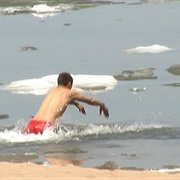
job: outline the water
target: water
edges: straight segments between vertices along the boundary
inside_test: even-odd
[[[34,1],[0,1],[0,32],[1,40],[0,45],[1,49],[0,56],[1,76],[0,83],[1,113],[0,130],[0,161],[25,162],[32,161],[38,163],[46,163],[48,158],[65,158],[71,161],[82,161],[82,166],[89,167],[97,167],[109,162],[113,167],[113,163],[121,168],[139,168],[146,169],[179,168],[180,157],[179,150],[180,127],[179,116],[179,82],[180,78],[179,67],[180,42],[179,35],[180,20],[179,13],[179,2],[172,2],[154,3],[142,1],[116,1],[110,2],[80,1],[51,1],[51,3]],[[67,111],[57,122],[58,131],[47,130],[43,135],[25,135],[21,133],[30,119],[36,112],[47,91],[56,84],[56,76],[62,71],[68,71],[72,74],[75,81],[74,87],[83,92],[103,100],[109,108],[110,116],[108,120],[98,114],[98,108],[85,105],[87,112],[86,116],[79,113],[76,108],[70,106]]]

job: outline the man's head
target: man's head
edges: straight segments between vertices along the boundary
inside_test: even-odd
[[[57,81],[58,85],[69,86],[67,87],[71,88],[73,84],[73,80],[72,76],[68,73],[67,72],[63,72],[59,74]]]

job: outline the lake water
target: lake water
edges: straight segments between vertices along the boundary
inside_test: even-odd
[[[98,167],[109,161],[112,167],[114,163],[120,168],[141,168],[146,169],[179,168],[180,158],[180,113],[179,109],[180,105],[180,59],[180,29],[179,2],[170,1],[158,3],[135,1],[119,1],[105,2],[84,1],[80,3],[76,1],[53,1],[46,5],[33,1],[0,1],[0,48],[0,65],[1,69],[0,88],[0,118],[0,161],[23,162],[30,161],[44,163],[48,157],[63,158],[74,160],[83,160],[82,166],[89,167]],[[100,116],[97,108],[85,105],[87,112],[86,116],[79,113],[76,108],[70,106],[62,117],[57,120],[59,129],[58,134],[48,130],[42,135],[23,135],[21,132],[38,109],[47,91],[56,84],[56,76],[63,71],[71,72],[75,81],[74,87],[86,94],[98,98],[105,102],[111,114],[108,120]]]

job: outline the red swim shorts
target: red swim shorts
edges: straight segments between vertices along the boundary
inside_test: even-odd
[[[30,133],[39,134],[37,133],[43,134],[43,131],[53,125],[51,122],[38,120],[32,119],[28,124],[24,132],[26,134],[32,134]]]

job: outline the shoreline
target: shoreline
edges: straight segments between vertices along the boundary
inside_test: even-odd
[[[50,179],[57,179],[61,178],[66,179],[94,179],[96,178],[109,179],[115,178],[120,179],[118,178],[127,179],[179,179],[180,177],[180,173],[162,173],[157,171],[143,170],[145,171],[127,170],[123,170],[119,169],[113,170],[101,170],[93,168],[86,168],[78,166],[75,166],[71,164],[63,163],[63,159],[61,163],[50,164],[39,165],[34,163],[18,163],[0,162],[0,178],[3,179]]]

